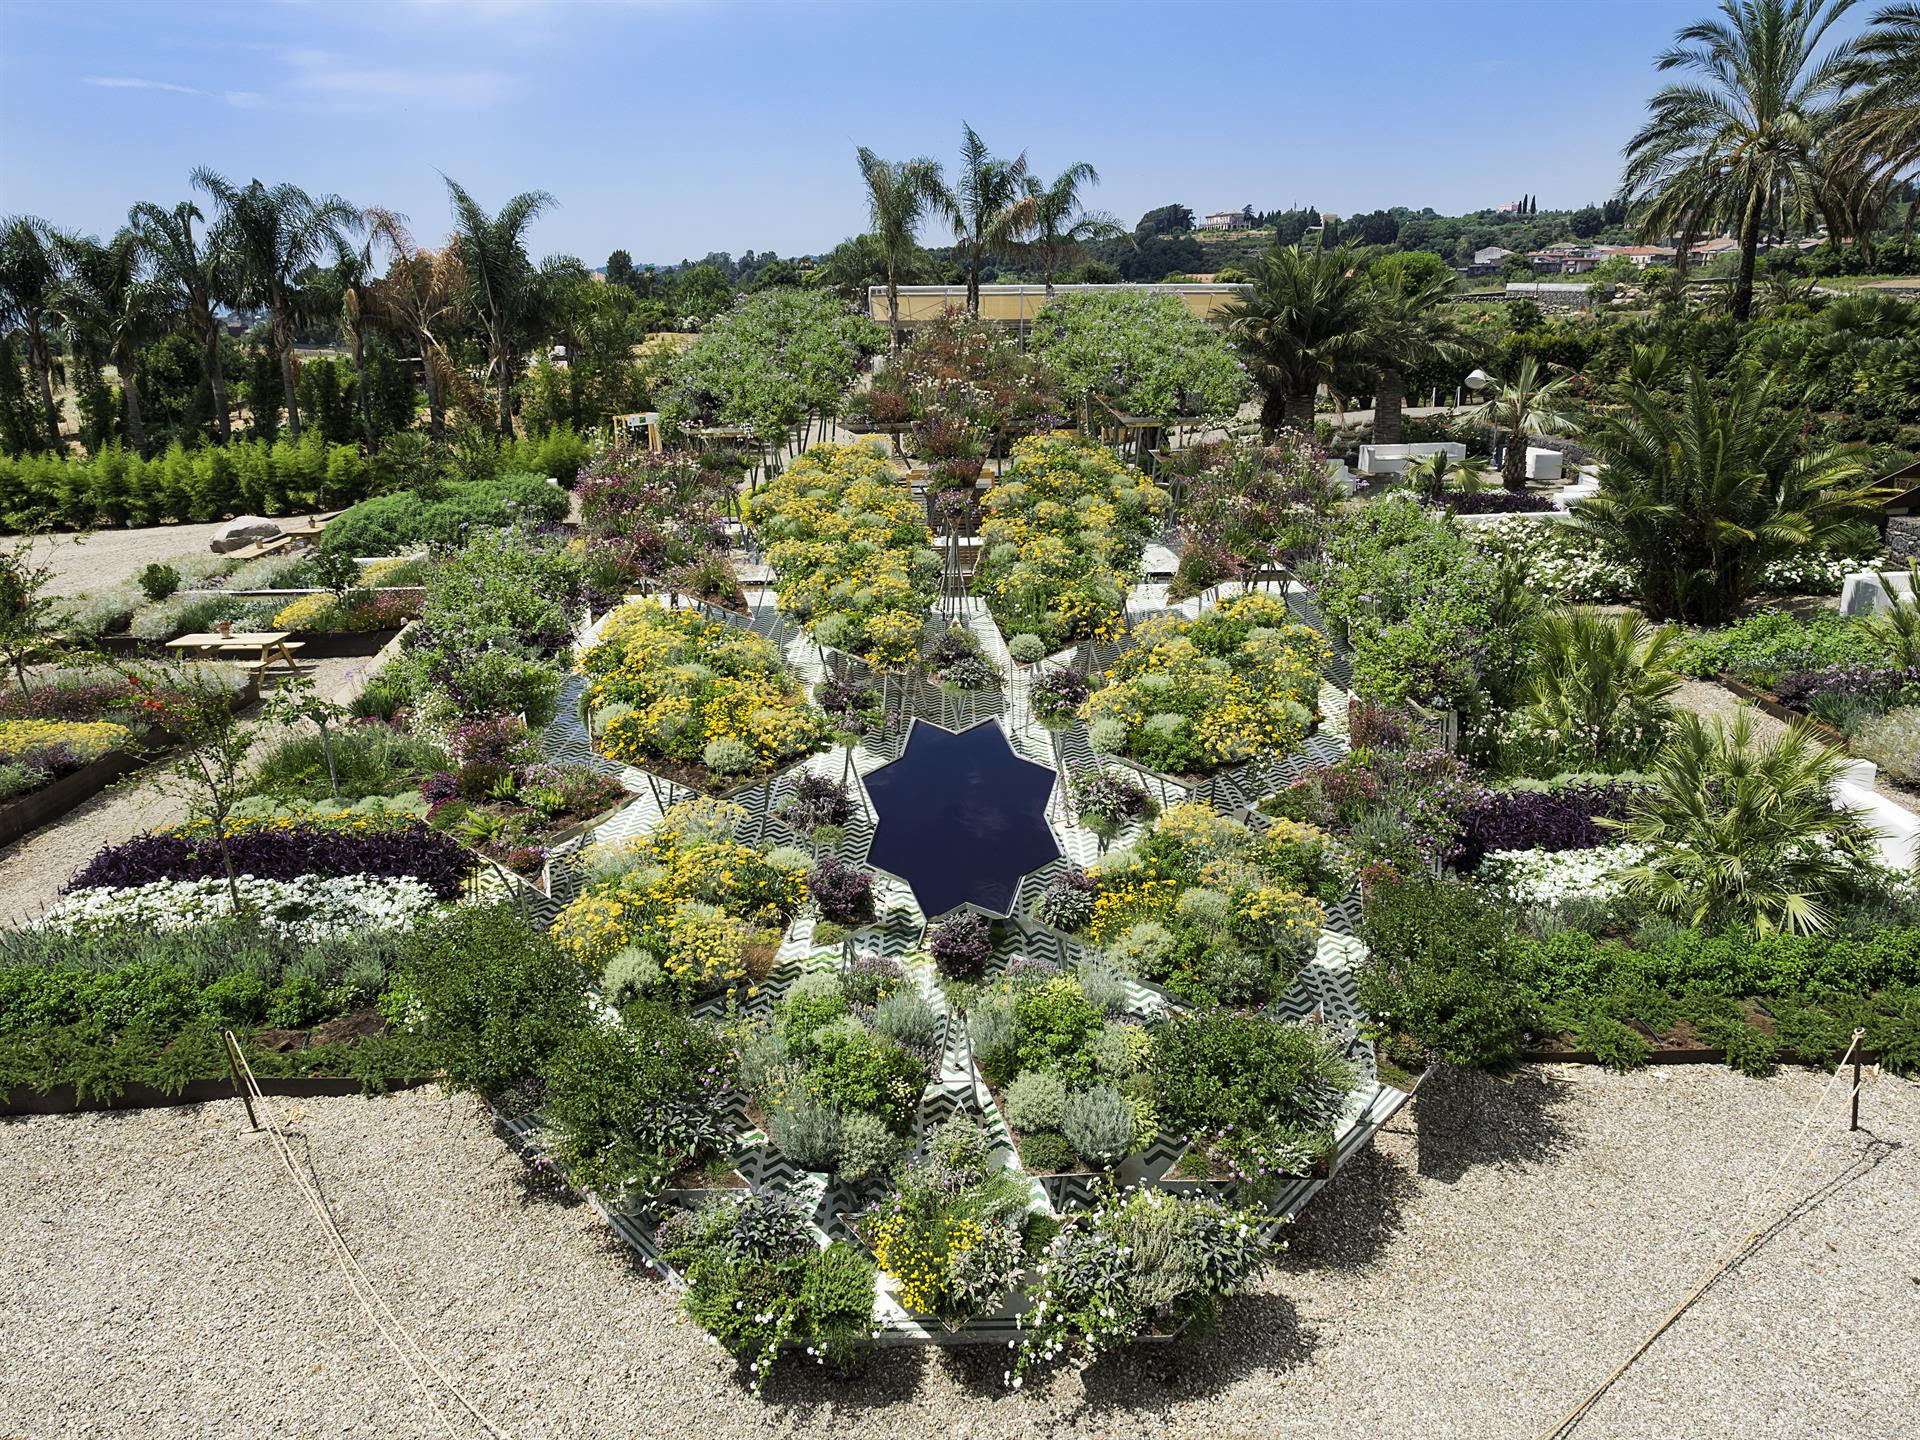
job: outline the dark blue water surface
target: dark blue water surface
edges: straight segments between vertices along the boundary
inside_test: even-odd
[[[924,914],[931,920],[967,902],[999,916],[1010,912],[1021,877],[1061,854],[1044,816],[1055,772],[1016,755],[997,721],[988,721],[958,733],[915,720],[902,758],[875,770],[864,779],[879,818],[869,862],[909,883]]]

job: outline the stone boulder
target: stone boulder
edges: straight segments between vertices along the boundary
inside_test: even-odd
[[[259,542],[274,539],[283,533],[281,526],[275,521],[257,516],[241,516],[228,521],[215,532],[210,541],[210,549],[215,553],[225,553],[237,550]]]

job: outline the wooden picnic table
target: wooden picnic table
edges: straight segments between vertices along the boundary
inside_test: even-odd
[[[301,674],[297,659],[292,652],[302,648],[303,642],[291,640],[292,631],[223,633],[209,631],[183,635],[167,642],[168,648],[185,651],[210,659],[234,658],[241,661],[244,668],[256,672],[264,679],[273,667],[282,666],[291,674]]]

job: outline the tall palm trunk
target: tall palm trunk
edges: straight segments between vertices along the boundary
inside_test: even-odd
[[[417,337],[421,354],[424,384],[429,408],[430,438],[440,440],[444,434],[444,399],[435,369],[432,343],[428,331],[421,329]]]
[[[978,319],[980,311],[980,285],[981,251],[977,246],[971,253],[967,292],[967,304],[970,317]]]
[[[889,311],[890,341],[890,355],[897,359],[903,346],[903,332],[900,313],[899,292],[896,268],[890,263],[888,267],[887,284],[887,296]]]
[[[1733,298],[1732,313],[1735,322],[1745,324],[1751,312],[1759,233],[1762,216],[1762,194],[1757,190],[1750,198],[1744,218],[1740,240],[1741,259]]]
[[[371,410],[366,379],[364,334],[362,326],[356,324],[353,331],[353,358],[356,381],[356,394],[365,443],[371,452],[374,444]]]
[[[209,313],[203,334],[204,348],[204,362],[210,386],[217,433],[221,444],[225,445],[231,442],[231,419],[223,360],[220,347],[220,332],[218,324]]]
[[[126,411],[127,433],[136,453],[144,457],[146,453],[146,441],[139,392],[138,363],[130,353],[118,362]]]
[[[1404,377],[1396,372],[1382,370],[1378,376],[1375,401],[1373,437],[1376,444],[1397,444],[1401,443],[1405,382]]]
[[[51,443],[58,449],[61,433],[61,410],[55,399],[51,383],[51,354],[44,334],[37,319],[28,321],[26,328],[28,364],[40,394]]]
[[[293,337],[291,317],[286,311],[283,302],[271,305],[273,343],[279,359],[290,438],[297,445],[300,439],[300,428],[296,392],[296,376],[293,352]]]
[[[511,402],[511,355],[504,341],[496,342],[496,353],[500,389],[498,418],[500,437],[510,439],[513,435],[513,426]]]
[[[1284,427],[1296,429],[1310,435],[1313,431],[1314,395],[1310,392],[1303,395],[1288,395],[1284,400],[1281,410],[1281,423]]]

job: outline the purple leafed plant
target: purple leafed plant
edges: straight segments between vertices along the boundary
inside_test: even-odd
[[[1598,847],[1618,838],[1618,833],[1597,823],[1598,819],[1624,819],[1630,798],[1638,787],[1627,781],[1602,784],[1572,784],[1548,790],[1497,790],[1486,793],[1466,814],[1461,849],[1454,863],[1463,870],[1473,869],[1490,851],[1538,849],[1554,852]]]
[[[845,926],[865,924],[873,918],[872,875],[830,855],[817,861],[807,880],[809,894],[824,919]]]
[[[1040,919],[1055,928],[1071,932],[1083,930],[1090,922],[1098,892],[1097,882],[1083,870],[1073,868],[1060,872],[1049,879],[1037,903],[1036,909]]]
[[[969,979],[984,970],[992,955],[992,925],[987,916],[976,911],[960,911],[949,917],[932,935],[929,946],[932,957],[942,973],[953,979]]]
[[[336,876],[360,875],[421,880],[442,900],[456,898],[473,861],[458,841],[416,822],[373,826],[270,822],[238,825],[229,830],[228,845],[237,872],[265,879],[288,880],[307,875]],[[95,887],[132,887],[160,881],[223,878],[226,873],[219,847],[207,829],[150,833],[103,849],[65,885],[66,892]]]
[[[1557,508],[1553,500],[1547,496],[1490,491],[1474,492],[1450,490],[1442,492],[1435,503],[1464,515],[1541,513],[1553,511]]]

